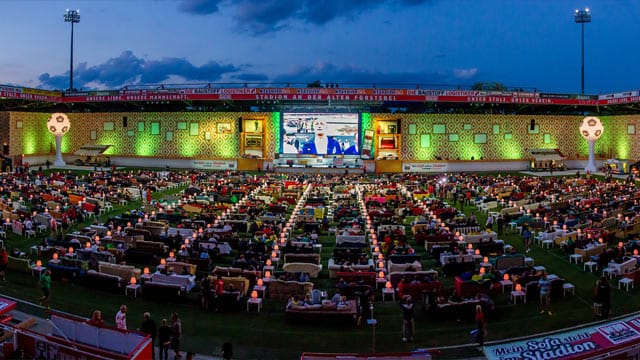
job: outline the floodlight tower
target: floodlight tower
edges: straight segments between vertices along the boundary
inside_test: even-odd
[[[575,11],[574,18],[576,23],[580,24],[581,28],[581,94],[584,94],[584,24],[592,22],[592,17],[589,8],[585,8],[584,10],[580,10],[576,9]]]
[[[80,15],[79,10],[73,10],[67,9],[64,15],[64,22],[71,22],[71,35],[70,58],[70,64],[69,87],[69,91],[73,91],[73,52],[74,30],[74,24],[80,22]]]

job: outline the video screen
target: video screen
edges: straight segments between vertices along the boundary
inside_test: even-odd
[[[284,113],[282,119],[282,137],[281,142],[282,146],[281,153],[286,154],[317,155],[360,155],[358,136],[359,130],[359,115],[348,113],[333,114],[321,113]]]

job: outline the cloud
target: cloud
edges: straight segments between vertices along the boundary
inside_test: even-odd
[[[200,15],[207,15],[215,13],[219,11],[219,6],[224,0],[183,0],[178,7],[179,11],[184,12],[189,14]]]
[[[222,7],[228,8],[233,15],[238,31],[247,32],[255,36],[276,32],[290,27],[298,23],[318,25],[323,25],[338,18],[353,19],[366,12],[382,6],[401,7],[413,7],[431,3],[436,0],[183,0],[178,7],[179,11],[197,15],[207,15],[220,12]]]
[[[454,69],[453,72],[455,78],[459,79],[468,80],[476,76],[478,72],[478,68],[469,68],[467,69]]]
[[[165,58],[158,60],[146,60],[137,56],[130,51],[125,51],[117,57],[112,58],[101,64],[90,66],[83,62],[74,70],[74,87],[79,88],[98,83],[107,88],[117,88],[125,85],[138,84],[158,84],[177,77],[189,81],[215,82],[221,79],[223,75],[239,72],[242,68],[228,64],[220,64],[214,60],[200,66],[194,65],[185,58]],[[38,79],[44,88],[64,89],[68,87],[69,71],[65,73],[53,76],[48,73],[42,73]]]
[[[269,80],[269,78],[266,74],[252,73],[241,73],[243,74],[232,75],[231,78],[237,80],[241,81],[256,82],[264,82]]]
[[[383,72],[356,68],[352,66],[341,66],[331,63],[322,62],[312,66],[306,66],[296,67],[286,73],[278,75],[273,78],[273,83],[282,83],[303,84],[312,82],[318,80],[324,83],[340,83],[344,84],[348,83],[365,87],[369,87],[375,84],[379,87],[390,86],[406,86],[416,84],[441,84],[453,81],[455,75],[445,71],[428,72],[430,71],[406,72]]]

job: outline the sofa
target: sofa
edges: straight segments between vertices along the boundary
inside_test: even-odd
[[[9,256],[8,259],[7,269],[19,272],[31,273],[31,268],[32,264],[30,259],[28,258],[16,258],[18,257]]]
[[[55,280],[68,280],[74,282],[80,281],[78,280],[85,275],[85,270],[76,264],[67,264],[60,262],[56,263],[52,262],[49,262],[48,267],[51,272],[51,278]]]
[[[175,302],[180,302],[184,301],[187,297],[187,292],[184,287],[178,284],[164,283],[160,282],[144,281],[141,286],[142,291],[142,295],[146,298],[157,300],[164,302],[170,301]]]
[[[503,272],[513,267],[524,267],[525,263],[525,256],[521,254],[510,254],[508,255],[503,255],[495,258],[491,258],[490,261],[496,270],[500,272]]]
[[[301,263],[320,264],[320,254],[312,253],[314,254],[303,254],[292,253],[284,255],[284,260],[285,264],[288,263]]]
[[[376,283],[377,273],[373,272],[337,272],[337,278],[342,279],[344,282],[349,283],[361,284],[369,286],[375,289]]]
[[[404,277],[405,282],[409,283],[415,280],[422,282],[427,281],[429,282],[438,280],[438,272],[434,270],[426,270],[422,271],[394,272],[388,274],[387,278],[395,289]]]
[[[150,281],[144,282],[146,283],[148,282],[180,286],[187,292],[191,291],[195,285],[195,276],[191,275],[168,275],[156,272],[151,275]]]
[[[248,279],[244,277],[240,276],[233,277],[221,277],[224,284],[224,288],[227,289],[231,285],[235,290],[239,290],[242,297],[247,296],[250,289],[250,283]]]
[[[412,269],[416,271],[420,271],[422,270],[422,266],[420,261],[397,263],[391,260],[387,261],[387,268],[389,273],[396,272],[402,272],[407,270],[408,269]]]
[[[286,309],[286,320],[293,323],[312,324],[322,323],[326,324],[348,326],[355,326],[357,322],[357,304],[355,300],[348,300],[344,306],[335,306],[337,305],[326,301],[322,304],[302,306],[291,306]]]
[[[442,282],[438,281],[421,281],[423,282],[407,283],[402,285],[397,288],[400,299],[405,295],[410,295],[414,301],[422,301],[424,297],[427,293],[433,292],[437,294],[441,294],[443,290]]]
[[[490,293],[492,282],[489,280],[485,280],[478,282],[471,280],[463,280],[457,275],[454,280],[454,286],[456,295],[462,298],[470,298],[475,297],[478,293],[482,293],[486,294]]]
[[[167,262],[165,266],[165,267],[167,274],[173,273],[182,275],[185,267],[190,275],[195,275],[196,273],[197,267],[196,265],[184,262],[176,261],[172,261],[174,262]]]
[[[375,268],[373,259],[368,259],[367,264],[362,264],[342,265],[336,264],[334,259],[332,257],[328,262],[329,278],[336,278],[338,273],[343,271],[352,270],[356,272],[369,271],[372,267]]]
[[[286,263],[282,266],[284,271],[290,273],[308,273],[311,278],[317,278],[319,274],[323,267],[324,266],[310,263],[293,262],[295,263]]]
[[[185,263],[192,264],[196,267],[196,271],[202,274],[207,273],[208,273],[211,267],[211,259],[209,258],[190,257],[178,256],[177,260]]]
[[[94,270],[89,270],[79,281],[80,284],[86,287],[94,289],[116,293],[122,293],[124,288],[124,283],[127,281],[116,275],[107,274],[98,272]]]
[[[297,295],[298,297],[303,298],[313,290],[314,284],[310,282],[287,281],[281,280],[274,280],[272,279],[269,284],[269,294],[271,299],[281,301],[288,301],[293,295]]]
[[[140,279],[141,270],[131,265],[114,264],[106,262],[98,262],[98,272],[106,274],[118,276],[128,283],[132,276],[136,278],[136,279]]]

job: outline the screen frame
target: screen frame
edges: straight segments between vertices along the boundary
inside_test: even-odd
[[[285,115],[293,114],[298,115],[354,115],[356,116],[356,123],[357,129],[355,133],[356,143],[358,152],[356,154],[340,155],[338,156],[343,156],[360,158],[362,153],[362,142],[363,140],[361,135],[362,127],[362,114],[358,112],[288,112],[280,111],[280,125],[279,123],[280,134],[278,156],[311,156],[311,155],[288,153],[284,153],[285,119]],[[333,157],[337,155],[325,154],[318,154],[313,156],[322,157]]]

